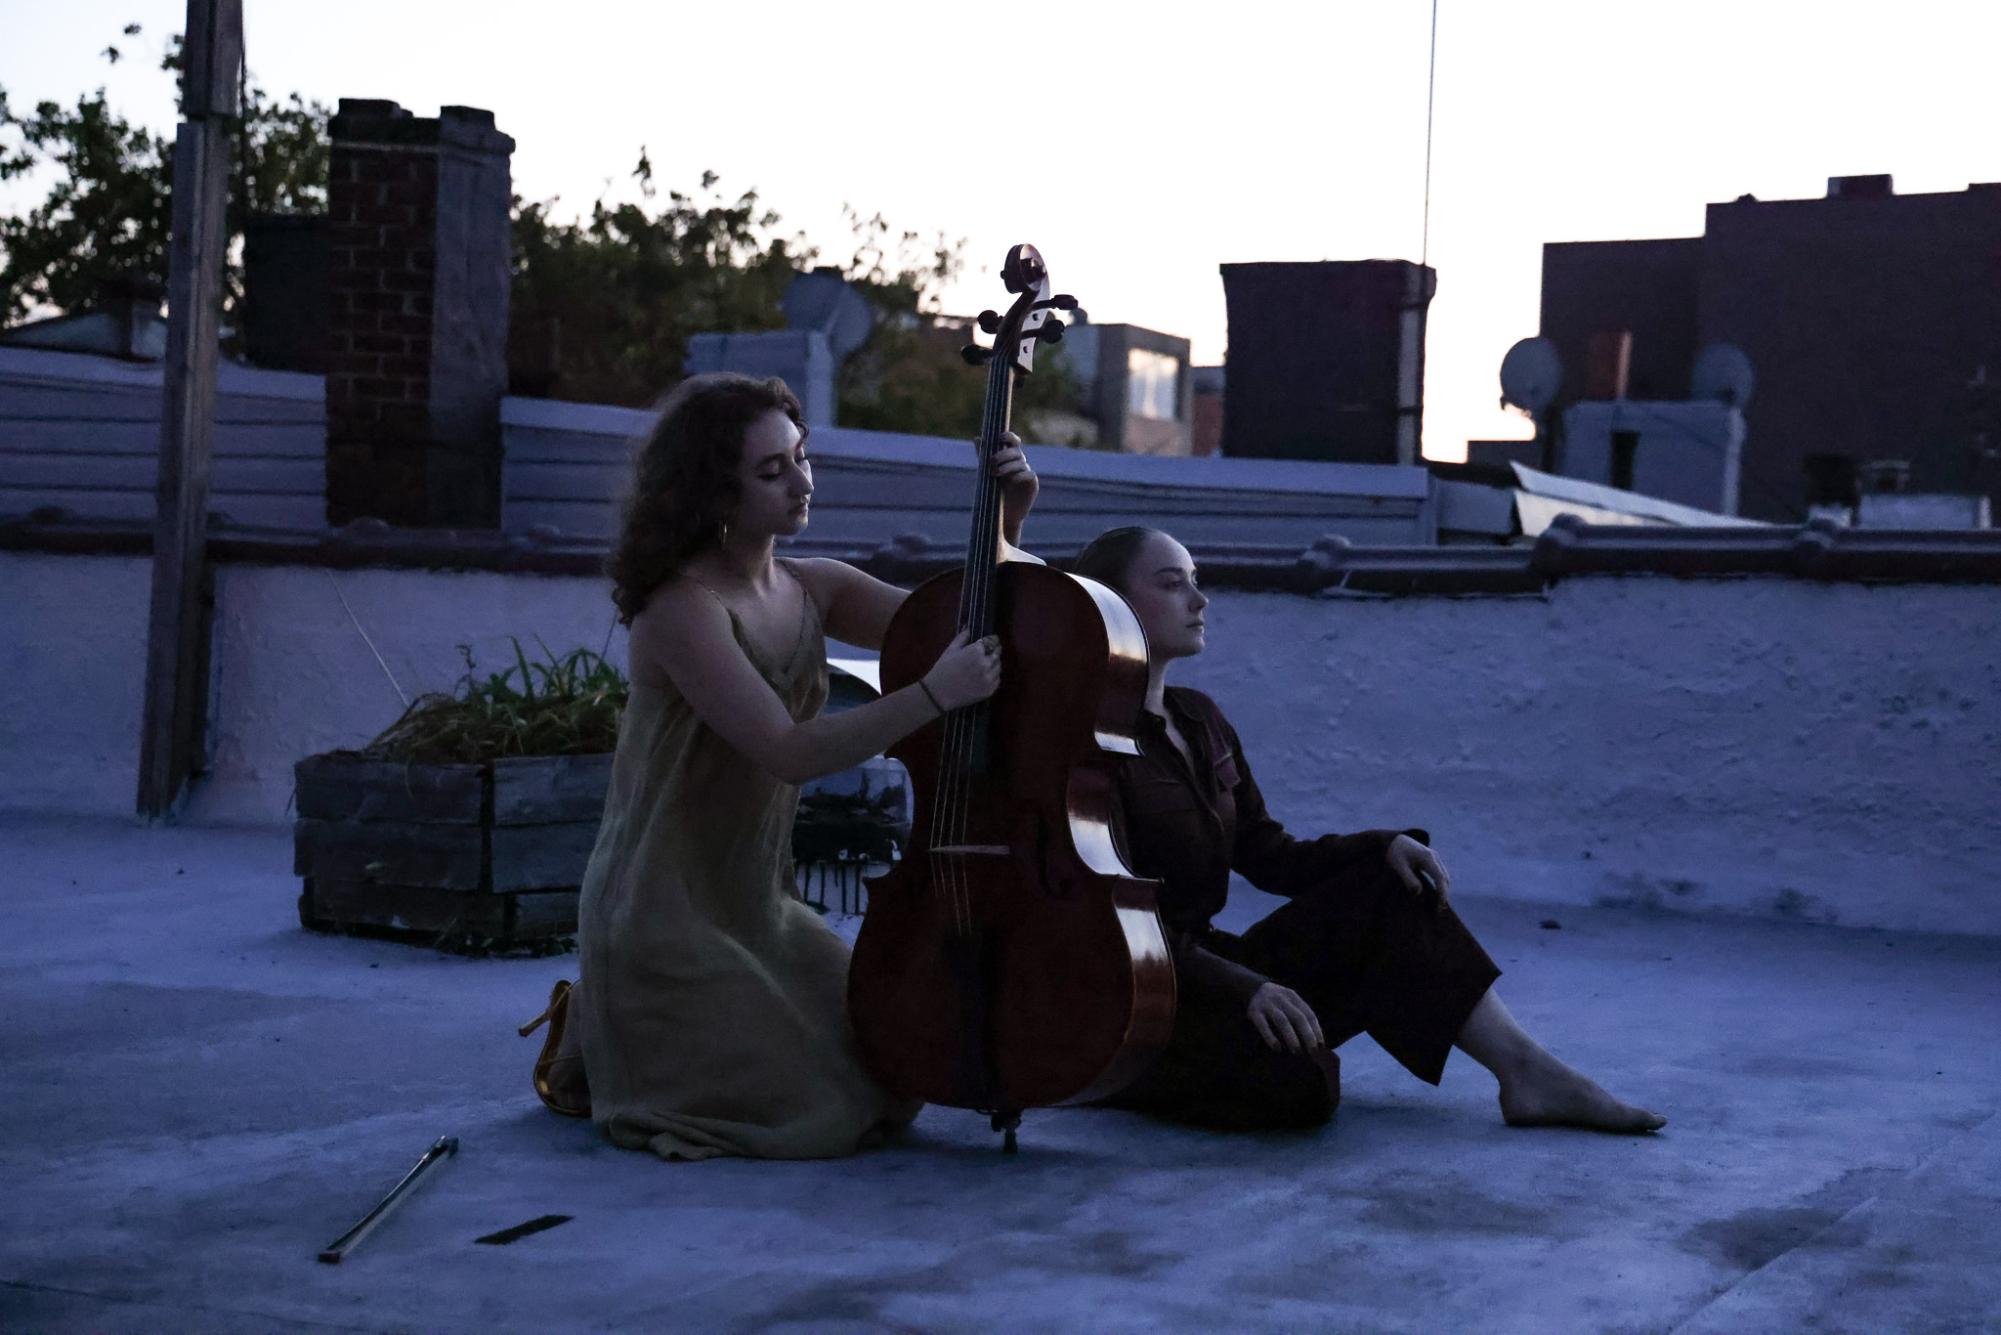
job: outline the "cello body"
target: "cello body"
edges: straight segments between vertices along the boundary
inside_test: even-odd
[[[993,349],[969,347],[967,360],[989,366],[981,465],[965,566],[922,583],[900,605],[881,646],[881,687],[890,693],[920,680],[958,632],[999,637],[1001,684],[991,699],[950,712],[909,734],[888,751],[908,769],[915,808],[908,853],[869,887],[868,909],[850,962],[848,1003],[860,1057],[877,1081],[900,1097],[989,1112],[1011,1149],[1022,1109],[1103,1099],[1125,1086],[1165,1046],[1173,1025],[1176,980],[1151,888],[1125,866],[1112,836],[1114,764],[1137,749],[1131,732],[1144,703],[1149,668],[1143,631],[1125,600],[1101,584],[1011,556],[1000,532],[1001,505],[990,460],[1006,433],[1014,376],[1030,371],[1035,345],[1061,337],[1049,310],[1075,308],[1074,298],[1052,295],[1040,254],[1026,244],[1010,250],[1002,277],[1016,298],[1007,314],[983,313],[980,327],[997,336]]]
[[[1002,638],[1002,686],[989,703],[995,738],[987,767],[956,794],[939,782],[949,717],[913,732],[889,753],[909,769],[916,809],[909,855],[870,885],[869,906],[850,967],[849,1006],[863,1063],[884,1087],[907,1099],[1003,1113],[1106,1097],[1126,1085],[1164,1045],[1174,1022],[1174,970],[1155,910],[1152,886],[1126,869],[1111,836],[1111,765],[1135,749],[1130,730],[1143,703],[1147,671],[1144,635],[1123,599],[1100,584],[1027,562],[1005,562],[999,568],[996,630]],[[963,572],[947,572],[916,588],[900,609],[885,640],[880,672],[885,693],[919,680],[956,632]]]

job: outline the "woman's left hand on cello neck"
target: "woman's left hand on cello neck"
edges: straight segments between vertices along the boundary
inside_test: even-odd
[[[1002,537],[1010,547],[1019,547],[1024,523],[1039,492],[1039,480],[1026,458],[1020,439],[1011,432],[1002,435],[1002,445],[993,455],[994,472],[1001,488],[1002,502]]]

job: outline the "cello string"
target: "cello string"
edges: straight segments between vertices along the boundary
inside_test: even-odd
[[[980,458],[980,484],[977,497],[979,540],[982,548],[978,586],[978,629],[1001,640],[1001,628],[998,623],[999,533],[1002,505],[1001,489],[992,458],[1007,431],[1014,375],[1013,347],[996,345],[991,413]],[[993,728],[993,696],[979,702],[971,714],[969,728],[977,742],[984,742],[984,757],[989,779],[999,760]]]
[[[998,347],[990,365],[988,389],[983,414],[973,511],[973,528],[962,585],[961,624],[974,636],[986,634],[986,591],[991,580],[992,550],[985,531],[991,512],[990,444],[994,441],[999,399],[1006,393],[1006,371]],[[966,842],[972,785],[971,762],[984,711],[977,705],[960,710],[954,717],[954,759],[951,788],[945,817],[951,843],[961,846]],[[955,862],[952,883],[956,910],[962,934],[971,930],[973,920],[971,891],[963,861]]]
[[[941,719],[943,730],[939,745],[929,826],[926,832],[926,851],[931,871],[929,888],[934,895],[952,893],[955,924],[958,916],[957,896],[950,883],[949,857],[937,851],[949,842],[947,807],[951,773],[957,763],[953,713],[947,712]],[[963,589],[961,603],[963,609]]]
[[[998,342],[990,366],[988,391],[983,413],[975,494],[973,531],[962,589],[962,622],[975,636],[991,633],[992,594],[997,563],[998,490],[990,458],[1005,425],[1010,374],[1006,348]],[[971,763],[977,742],[984,731],[991,747],[988,703],[984,700],[957,713],[952,793],[947,816],[953,844],[963,845],[968,837],[972,787],[976,780]],[[972,926],[971,888],[961,861],[952,880],[963,932]]]
[[[947,717],[934,796],[931,848],[963,844],[964,806],[967,797],[968,711],[961,708]],[[983,408],[980,440],[975,445],[981,452],[974,502],[974,520],[963,568],[958,624],[961,629],[979,627],[979,576],[983,565],[981,516],[986,509],[986,442],[992,438],[996,376],[1000,368],[990,363],[988,391]],[[955,929],[963,936],[970,928],[970,896],[958,857],[931,852],[934,889],[951,894]]]
[[[1015,365],[1021,335],[1018,331],[1012,340],[996,341],[984,426],[976,504],[975,532],[980,551],[975,566],[978,578],[974,583],[975,629],[998,636],[998,584],[1000,577],[1000,523],[1005,501],[991,458],[1008,430]],[[1000,761],[995,749],[994,701],[991,696],[968,710],[968,730],[976,741],[985,740],[985,760],[990,778]],[[960,842],[965,842],[965,810],[960,810]],[[1030,293],[1029,301],[1040,299],[1040,290]]]
[[[953,855],[938,853],[936,849],[956,843],[951,834],[951,809],[955,775],[960,765],[959,716],[957,710],[944,715],[933,802],[930,838],[933,892],[950,895],[955,931],[963,935],[964,929]],[[963,623],[964,609],[964,590],[962,585],[960,619]]]

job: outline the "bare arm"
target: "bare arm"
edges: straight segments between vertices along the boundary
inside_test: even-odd
[[[823,624],[829,638],[880,652],[891,620],[909,593],[842,561],[829,558],[793,559],[794,564],[824,611]],[[1041,559],[1004,541],[1000,553],[1001,560],[1045,564]]]
[[[889,624],[908,592],[839,561],[825,558],[793,561],[824,610],[824,627],[832,638],[867,649],[880,650]],[[1000,560],[1045,564],[1038,558],[1020,548],[1023,524],[1039,491],[1039,480],[1028,463],[1018,437],[1007,432],[992,462],[1002,490],[1001,543]]]
[[[631,648],[636,664],[642,660],[668,676],[702,721],[747,758],[785,783],[798,784],[847,769],[877,753],[938,715],[939,709],[917,684],[852,709],[795,723],[779,697],[751,664],[733,635],[727,614],[710,594],[683,578],[662,587],[632,624]],[[925,679],[940,705],[953,709],[989,695],[998,681],[998,658],[956,641]]]
[[[831,638],[872,650],[880,650],[890,622],[908,592],[841,561],[825,558],[794,560],[793,564],[822,607],[825,630]]]

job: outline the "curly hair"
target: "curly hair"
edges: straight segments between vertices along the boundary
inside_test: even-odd
[[[783,381],[724,372],[694,376],[682,382],[663,399],[656,422],[638,450],[618,536],[606,562],[620,623],[629,625],[658,588],[700,550],[712,542],[741,494],[738,472],[742,444],[749,426],[769,411],[783,411],[804,436],[807,431],[801,403]]]
[[[1092,578],[1123,594],[1127,591],[1130,568],[1144,542],[1151,536],[1168,536],[1160,530],[1145,526],[1128,526],[1109,530],[1097,536],[1067,566],[1068,573]]]

